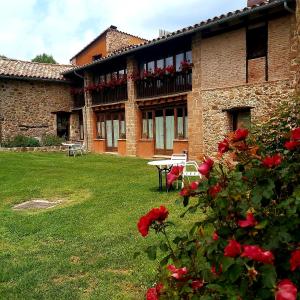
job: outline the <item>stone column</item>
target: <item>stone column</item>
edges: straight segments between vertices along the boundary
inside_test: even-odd
[[[189,159],[201,159],[203,155],[204,151],[203,140],[203,118],[202,114],[203,108],[202,109],[201,88],[201,36],[202,35],[198,34],[193,37],[192,44],[192,59],[194,64],[192,78],[192,91],[188,95],[187,99],[188,113],[188,129],[189,151]]]
[[[88,151],[91,151],[93,147],[93,125],[94,127],[93,121],[93,117],[92,102],[91,92],[89,91],[85,91],[85,105],[82,111],[83,111],[83,115],[84,133],[84,141]],[[92,84],[92,76],[91,74],[86,72],[84,75],[84,87],[86,87],[91,84]]]
[[[125,104],[126,131],[126,155],[131,156],[136,156],[137,152],[137,144],[139,129],[139,123],[138,112],[139,114],[138,108],[136,104],[136,95],[135,84],[133,80],[128,76],[128,81],[127,85],[128,91],[128,100]],[[127,71],[129,75],[133,74],[138,70],[137,61],[132,57],[127,58]]]

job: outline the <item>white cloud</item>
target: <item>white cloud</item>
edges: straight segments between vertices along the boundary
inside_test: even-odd
[[[150,39],[157,36],[159,28],[174,30],[193,24],[207,18],[244,6],[247,0],[163,0],[146,0],[142,1],[132,0],[53,0],[0,0],[0,54],[15,58],[29,60],[36,55],[44,52],[51,54],[61,63],[68,63],[69,59],[102,31],[112,24],[117,26],[121,30]]]

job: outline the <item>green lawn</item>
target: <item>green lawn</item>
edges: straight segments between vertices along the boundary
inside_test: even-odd
[[[0,299],[143,299],[146,288],[153,283],[156,265],[145,257],[133,258],[134,252],[147,246],[156,238],[153,233],[145,239],[140,236],[136,227],[137,219],[152,207],[164,204],[170,209],[170,220],[180,222],[178,215],[182,208],[176,205],[177,192],[161,193],[157,192],[157,174],[155,168],[147,165],[145,160],[133,158],[122,158],[113,156],[87,155],[80,157],[68,157],[63,154],[11,153],[0,153]],[[11,209],[13,205],[33,198],[61,199],[66,201],[59,207],[41,211],[22,212]]]

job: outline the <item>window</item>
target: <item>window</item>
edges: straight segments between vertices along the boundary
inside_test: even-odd
[[[93,56],[92,55],[92,60],[95,61],[101,58],[102,58],[102,54],[97,54]]]
[[[177,54],[176,57],[176,70],[177,72],[181,70],[181,62],[184,61],[184,53],[179,53],[181,54]]]
[[[153,112],[151,111],[147,111],[149,112],[143,112],[142,115],[142,138],[148,139],[152,139],[153,137]]]
[[[246,128],[250,129],[251,123],[251,114],[250,109],[246,109],[244,110],[238,110],[231,113],[232,121],[232,130],[234,131],[238,129],[239,128]]]
[[[103,114],[101,114],[97,116],[97,138],[104,139],[105,137],[105,119]]]
[[[83,120],[83,116],[81,112],[79,115],[79,128],[80,140],[84,140],[84,129]]]
[[[247,46],[247,59],[253,59],[267,56],[268,46],[268,29],[267,24],[262,24],[258,25],[254,26],[256,27],[251,27],[247,29],[247,38],[246,36],[247,42],[246,40]]]

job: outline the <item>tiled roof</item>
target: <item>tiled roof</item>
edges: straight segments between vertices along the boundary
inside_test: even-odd
[[[138,36],[133,35],[122,31],[118,30],[116,26],[112,25],[106,29],[102,32],[94,39],[82,49],[76,54],[71,58],[71,60],[76,57],[83,52],[90,46],[95,42],[101,37],[109,31],[115,31],[120,33],[125,34],[132,37],[137,38],[141,40],[147,41],[149,41],[145,39]]]
[[[62,73],[72,69],[73,66],[69,65],[52,64],[31,62],[18,60],[5,58],[0,58],[0,77],[22,78],[27,79],[35,79],[57,81],[63,81],[67,80],[63,77]]]
[[[97,64],[110,59],[116,56],[123,55],[127,53],[136,51],[140,49],[148,47],[183,35],[190,34],[196,31],[201,31],[202,29],[206,29],[221,22],[226,22],[231,19],[235,19],[245,15],[248,15],[255,12],[260,10],[278,6],[286,1],[291,2],[295,0],[267,0],[262,3],[231,12],[206,20],[188,27],[186,27],[168,34],[164,36],[139,44],[135,45],[130,45],[114,51],[110,53],[110,54],[95,61],[84,65],[73,68],[73,70],[80,70],[90,66],[97,65]],[[73,71],[71,70],[64,73],[69,73]]]

